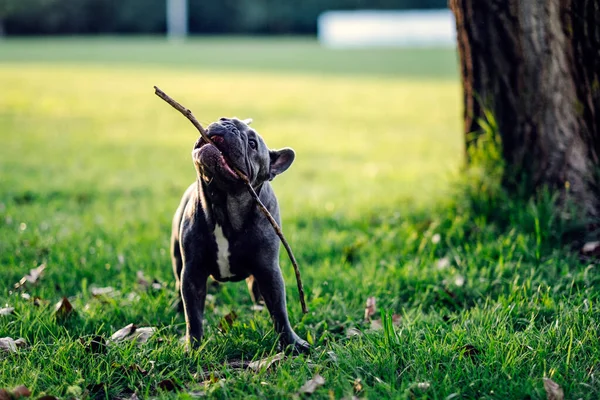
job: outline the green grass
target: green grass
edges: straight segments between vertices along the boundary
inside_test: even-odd
[[[553,214],[551,198],[536,203],[487,197],[492,189],[458,178],[462,157],[460,87],[453,50],[400,50],[334,51],[322,49],[308,39],[199,39],[172,45],[157,39],[10,39],[0,43],[0,304],[15,307],[14,315],[0,316],[0,337],[24,337],[30,346],[14,354],[0,354],[0,388],[25,384],[38,396],[46,392],[63,398],[83,396],[115,398],[136,391],[141,399],[151,396],[190,398],[189,392],[203,390],[217,398],[289,398],[317,372],[327,380],[313,398],[429,398],[544,399],[543,377],[550,377],[564,388],[567,398],[600,398],[599,294],[600,282],[596,266],[561,247],[559,237],[566,228]],[[204,123],[226,116],[254,117],[254,125],[271,147],[292,146],[298,154],[294,166],[273,182],[282,207],[284,229],[301,267],[311,313],[302,316],[290,264],[283,253],[281,259],[288,290],[288,306],[296,332],[314,342],[311,356],[290,358],[259,374],[227,367],[225,360],[256,359],[275,352],[276,339],[267,313],[253,311],[244,283],[212,287],[206,322],[207,339],[201,352],[186,353],[179,340],[184,331],[183,318],[170,308],[175,296],[168,250],[170,220],[182,192],[195,177],[189,151],[197,135],[189,123],[152,94],[155,84],[184,104]],[[145,345],[114,345],[105,354],[91,354],[79,343],[79,337],[105,336],[132,322],[142,326],[158,326],[158,334]],[[381,315],[401,314],[400,324],[374,331],[362,320],[367,297],[375,295]],[[13,283],[44,261],[48,266],[41,280],[24,291],[47,301],[38,307],[13,290]],[[55,320],[52,306],[67,295],[78,312],[67,321]],[[137,270],[166,284],[162,290],[146,290],[135,283]],[[226,334],[217,330],[219,320],[232,309],[240,316]],[[183,388],[180,392],[157,392],[157,383],[170,378]],[[93,298],[90,288],[110,286],[118,291],[109,297]],[[211,370],[221,383],[206,383],[197,373]],[[362,335],[346,337],[351,328],[360,329]],[[355,394],[355,380],[361,379],[362,390]]]

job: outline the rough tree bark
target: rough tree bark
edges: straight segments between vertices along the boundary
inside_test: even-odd
[[[479,131],[478,119],[483,117],[483,106],[494,114],[502,139],[505,167],[505,182],[526,182],[532,190],[544,185],[567,192],[569,196],[588,217],[600,217],[599,167],[600,142],[600,0],[449,0],[450,6],[456,18],[459,51],[464,92],[464,116],[466,133]]]

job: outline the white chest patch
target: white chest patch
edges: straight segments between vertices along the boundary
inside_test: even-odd
[[[215,227],[214,234],[216,239],[217,249],[217,262],[219,270],[219,274],[221,278],[229,278],[234,276],[231,272],[230,268],[229,259],[230,252],[229,251],[229,244],[223,233],[223,231],[220,225],[216,224]]]

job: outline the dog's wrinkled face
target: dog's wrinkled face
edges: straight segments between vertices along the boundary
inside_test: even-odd
[[[244,183],[240,180],[233,169],[236,168],[246,175],[251,183],[255,187],[268,180],[272,180],[275,176],[287,170],[295,158],[295,154],[292,149],[286,148],[279,150],[269,150],[260,135],[248,126],[251,120],[240,120],[236,118],[221,118],[220,120],[209,125],[206,133],[213,142],[214,146],[207,143],[202,137],[196,142],[192,155],[198,174],[205,182],[216,185],[222,189],[228,191],[238,190]],[[230,164],[225,161],[225,157],[229,160]]]

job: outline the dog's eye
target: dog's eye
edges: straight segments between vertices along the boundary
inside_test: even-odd
[[[257,144],[256,140],[252,139],[249,139],[248,142],[249,146],[253,149],[256,149],[257,148]]]

